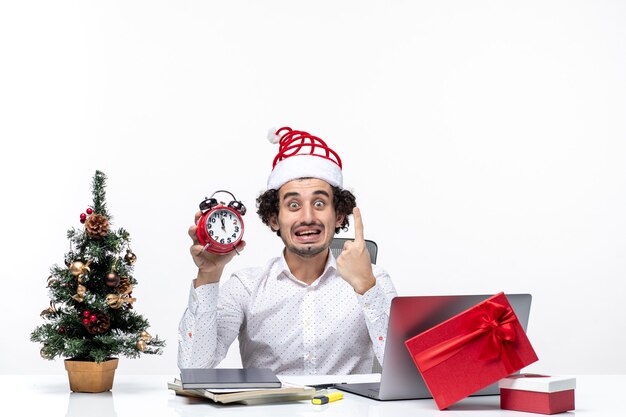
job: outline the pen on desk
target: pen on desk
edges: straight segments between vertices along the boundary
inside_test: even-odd
[[[339,400],[343,398],[343,393],[339,392],[332,392],[325,395],[316,396],[311,400],[313,404],[319,404],[317,405],[325,404]]]

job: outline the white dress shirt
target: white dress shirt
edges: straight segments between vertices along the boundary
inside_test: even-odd
[[[272,368],[277,374],[339,374],[372,373],[374,354],[382,364],[391,299],[397,294],[389,275],[380,267],[372,265],[377,284],[361,296],[338,274],[335,257],[330,252],[323,274],[310,285],[297,280],[291,273],[283,256],[271,259],[264,267],[248,268],[235,273],[224,283],[207,284],[191,289],[187,308],[179,324],[178,368],[216,367],[225,356],[231,344],[238,335],[243,367]]]

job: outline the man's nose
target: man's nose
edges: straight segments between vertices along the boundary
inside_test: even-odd
[[[302,221],[306,223],[310,223],[311,222],[315,219],[314,210],[312,206],[306,205],[302,208],[304,209],[301,211],[302,217]]]

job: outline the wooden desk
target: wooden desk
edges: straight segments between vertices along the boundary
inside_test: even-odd
[[[145,417],[170,416],[174,417],[233,416],[245,415],[254,417],[307,416],[322,415],[326,417],[340,416],[345,417],[418,417],[436,416],[440,417],[473,416],[509,416],[516,417],[540,415],[500,410],[498,396],[466,398],[445,411],[439,411],[432,400],[417,400],[381,402],[345,393],[344,399],[327,405],[314,405],[307,401],[291,403],[250,406],[238,405],[217,405],[206,401],[177,396],[167,388],[167,382],[174,379],[175,375],[117,375],[112,392],[96,394],[70,393],[66,374],[53,375],[0,375],[0,396],[6,416],[79,417]],[[626,390],[626,375],[577,375],[576,402],[576,415],[606,417],[624,415],[623,394]],[[575,415],[571,412],[561,416]]]

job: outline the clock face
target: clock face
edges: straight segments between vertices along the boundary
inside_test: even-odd
[[[206,221],[206,230],[209,238],[219,244],[226,245],[236,243],[241,238],[243,230],[241,219],[236,213],[228,209],[215,209],[209,216]]]

